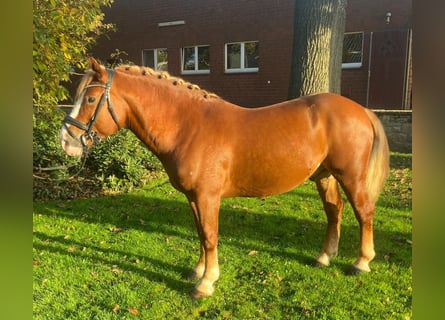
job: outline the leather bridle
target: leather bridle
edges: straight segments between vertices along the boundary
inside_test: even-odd
[[[97,87],[101,87],[105,89],[105,90],[100,99],[96,109],[90,120],[85,124],[72,117],[69,115],[66,116],[62,122],[64,127],[71,137],[80,142],[85,151],[88,147],[87,141],[89,140],[93,143],[100,140],[99,135],[92,129],[97,120],[98,115],[105,101],[107,102],[109,112],[114,121],[118,128],[118,130],[121,129],[118,120],[114,111],[112,105],[110,98],[110,92],[112,80],[114,76],[114,70],[106,68],[108,76],[107,83],[105,84],[92,84],[85,86],[81,95],[82,97],[88,88]],[[68,124],[72,125],[84,131],[84,133],[78,137],[72,131],[69,127]]]

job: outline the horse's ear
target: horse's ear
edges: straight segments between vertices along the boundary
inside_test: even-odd
[[[97,78],[99,81],[103,79],[106,73],[106,70],[104,66],[102,66],[98,61],[91,57],[89,59],[90,67],[95,73]]]

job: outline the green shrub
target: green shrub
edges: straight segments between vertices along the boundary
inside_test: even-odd
[[[58,139],[58,135],[62,121],[65,115],[64,112],[56,108],[44,107],[36,107],[35,105],[33,115],[33,165],[35,169],[40,168],[56,167],[63,165],[74,165],[79,162],[77,159],[67,156],[61,147]],[[54,172],[48,171],[52,173],[51,176],[57,175],[59,177],[65,173],[69,174],[62,170],[55,170]]]
[[[111,136],[97,144],[92,150],[87,160],[87,166],[95,171],[98,177],[105,187],[113,191],[117,191],[131,188],[135,186],[141,186],[144,182],[148,172],[160,169],[161,165],[157,158],[145,147],[131,131],[125,130],[121,130],[115,135]]]
[[[141,186],[145,183],[150,172],[161,168],[160,162],[134,135],[131,131],[123,130],[95,145],[87,157],[84,168],[82,168],[82,161],[77,158],[67,156],[61,147],[58,137],[59,132],[65,113],[56,108],[43,108],[35,107],[33,117],[33,156],[34,178],[39,180],[34,182],[34,197],[44,199],[53,198],[76,197],[81,188],[79,184],[85,184],[85,179],[88,179],[88,183],[98,186],[104,191],[113,192],[127,191],[137,186]],[[77,181],[67,178],[78,173]],[[75,191],[66,189],[71,185]],[[45,170],[48,168],[54,168],[54,170]],[[62,169],[55,169],[62,166]],[[78,179],[79,185],[76,185]]]

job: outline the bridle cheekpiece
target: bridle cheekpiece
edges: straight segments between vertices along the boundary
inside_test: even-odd
[[[98,135],[94,130],[93,132],[93,127],[97,120],[97,117],[106,99],[110,114],[118,128],[118,130],[121,128],[118,121],[115,113],[112,107],[110,96],[110,92],[112,80],[114,76],[114,70],[106,68],[108,76],[107,83],[105,84],[92,84],[85,86],[81,95],[79,96],[83,96],[85,92],[88,88],[97,87],[101,87],[105,89],[105,90],[100,99],[96,109],[93,115],[87,124],[85,124],[72,117],[69,115],[66,116],[63,121],[63,125],[71,137],[80,142],[84,150],[88,149],[87,141],[89,140],[93,143],[100,140]],[[78,137],[73,133],[67,124],[72,125],[84,131],[84,133]]]

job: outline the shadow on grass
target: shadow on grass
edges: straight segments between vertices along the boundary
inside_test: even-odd
[[[223,204],[220,215],[220,247],[232,246],[246,254],[252,249],[305,265],[313,265],[322,244],[325,233],[326,223],[321,207],[314,209],[319,211],[318,218],[299,218],[297,213],[293,216],[283,216],[267,207],[271,203],[265,203],[265,214],[242,209],[235,209]],[[172,236],[189,241],[193,236],[197,244],[199,240],[194,225],[191,210],[185,201],[160,199],[131,194],[63,202],[37,203],[35,210],[37,214],[64,218],[70,220],[76,220],[88,223],[104,225],[104,229],[111,225],[123,229],[134,229],[149,233],[155,232],[164,234],[166,238]],[[154,259],[147,255],[136,257],[154,266],[153,270],[161,270],[160,272],[143,270],[136,265],[123,261],[117,261],[107,258],[108,254],[124,257],[130,254],[128,252],[98,247],[87,241],[83,242],[48,235],[37,230],[34,235],[41,242],[35,244],[34,248],[51,252],[88,258],[110,266],[117,265],[121,269],[137,273],[153,281],[162,282],[172,289],[179,292],[190,291],[194,284],[184,279],[180,281],[165,274],[172,272],[179,273],[185,277],[194,265],[180,265],[164,260]],[[353,262],[358,251],[359,239],[359,229],[357,224],[351,225],[343,223],[339,254]],[[375,239],[382,247],[376,249],[384,256],[386,252],[396,252],[393,246],[400,245],[400,239],[409,239],[410,235],[404,233],[382,230],[377,230]],[[65,246],[87,247],[86,252],[68,252],[53,243]],[[332,263],[346,273],[351,269],[349,264],[338,262],[334,259]],[[407,267],[411,265],[411,259],[407,260],[404,255],[397,263]],[[199,252],[190,252],[190,257],[197,260]],[[308,195],[300,193],[296,195],[303,198]],[[377,257],[376,261],[384,259]]]
[[[396,153],[390,153],[390,167],[394,169],[404,169],[408,168],[411,169],[412,167],[412,154]]]
[[[132,259],[136,258],[144,261],[144,265],[149,264],[155,266],[157,270],[165,270],[165,273],[159,273],[148,270],[142,267],[138,267],[133,263],[123,258],[128,256],[128,252],[107,248],[102,248],[87,242],[82,242],[66,239],[62,236],[53,237],[40,232],[34,232],[34,236],[39,239],[41,243],[34,243],[33,247],[38,250],[45,251],[62,255],[69,255],[72,257],[77,257],[83,259],[90,259],[96,263],[107,265],[111,268],[116,268],[135,273],[152,281],[165,283],[170,288],[179,292],[185,289],[191,290],[193,285],[185,280],[179,281],[171,277],[165,275],[169,272],[177,272],[185,275],[188,270],[184,267],[172,264],[146,256],[136,255],[132,254]],[[82,251],[68,252],[64,247],[80,247],[85,249]],[[110,256],[120,256],[120,259],[106,258]]]

